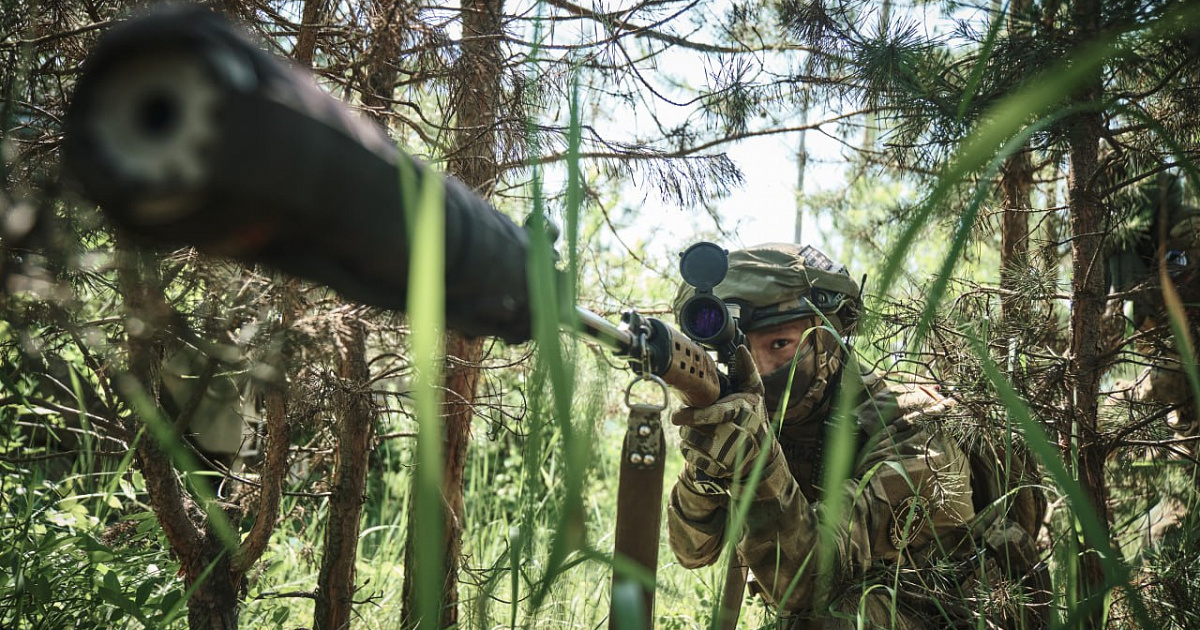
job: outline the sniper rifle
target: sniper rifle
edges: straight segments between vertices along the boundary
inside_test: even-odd
[[[441,177],[397,147],[384,131],[321,90],[308,73],[264,51],[216,13],[194,7],[162,9],[118,25],[103,36],[83,67],[67,117],[63,152],[66,174],[123,229],[154,244],[191,245],[205,252],[260,263],[331,287],[352,300],[387,309],[405,310],[410,272],[408,215],[427,177]],[[617,325],[581,307],[560,321],[578,321],[580,331],[624,357],[639,376],[672,387],[685,405],[701,407],[715,402],[728,387],[708,349],[728,366],[741,339],[735,311],[711,292],[725,275],[725,251],[710,243],[698,243],[681,256],[681,274],[697,291],[683,309],[682,332],[661,321],[628,310]],[[530,301],[526,274],[529,234],[457,180],[443,177],[446,318],[448,326],[470,336],[497,336],[515,344],[531,337]],[[652,571],[656,568],[665,442],[657,416],[667,404],[633,406],[622,459],[616,549]],[[653,589],[644,589],[646,621],[652,620]]]

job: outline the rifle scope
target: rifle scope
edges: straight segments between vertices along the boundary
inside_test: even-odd
[[[723,280],[728,270],[728,252],[711,242],[700,242],[691,246],[681,254],[680,271],[682,279],[695,289],[695,294],[686,301],[680,311],[679,324],[681,329],[689,338],[710,349],[724,351],[738,340],[737,305],[730,305],[713,293],[713,288]]]

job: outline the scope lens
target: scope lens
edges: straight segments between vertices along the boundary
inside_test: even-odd
[[[721,333],[726,325],[726,311],[722,306],[714,301],[694,301],[684,312],[686,323],[692,334],[701,339],[711,338]]]

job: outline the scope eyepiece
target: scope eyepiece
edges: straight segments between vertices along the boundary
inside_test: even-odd
[[[720,352],[729,352],[738,343],[739,333],[737,319],[740,309],[735,305],[729,304],[713,293],[713,289],[725,278],[728,268],[728,251],[710,242],[699,242],[691,246],[681,254],[680,273],[686,283],[695,289],[694,294],[684,302],[678,314],[680,328],[685,335],[705,347]]]
[[[715,347],[723,345],[734,339],[736,326],[727,306],[721,299],[712,294],[697,294],[686,301],[681,310],[679,323],[682,331],[696,342],[709,347]]]

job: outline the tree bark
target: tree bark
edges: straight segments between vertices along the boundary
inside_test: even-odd
[[[1002,166],[1000,187],[1002,200],[1001,233],[1000,286],[1003,292],[1001,301],[1002,317],[1006,320],[1019,320],[1026,311],[1027,300],[1020,293],[1018,280],[1023,269],[1029,264],[1028,250],[1029,234],[1028,214],[1033,184],[1033,166],[1029,150],[1021,150],[1008,158]]]
[[[463,55],[456,78],[456,101],[455,150],[449,159],[448,170],[486,198],[494,191],[499,174],[497,163],[497,122],[501,105],[501,77],[503,70],[501,52],[503,0],[468,0],[462,3]],[[447,512],[444,522],[444,604],[440,627],[456,626],[458,619],[458,572],[460,568],[463,507],[464,473],[480,367],[483,338],[466,338],[452,332],[446,340],[448,360],[445,378],[446,394],[443,404],[443,416],[446,421],[443,490]]]
[[[445,442],[445,462],[443,478],[446,511],[443,536],[444,554],[444,605],[439,627],[451,627],[458,623],[458,574],[461,564],[462,523],[464,516],[464,475],[480,369],[479,363],[482,353],[483,338],[466,338],[452,332],[447,337],[447,354],[451,358],[446,370],[445,382],[447,397],[443,403],[444,418],[446,423]]]
[[[265,551],[275,527],[283,492],[283,483],[288,467],[287,456],[290,444],[290,429],[287,417],[287,389],[285,384],[269,385],[264,393],[267,436],[267,444],[260,481],[261,486],[255,523],[243,542],[232,566],[233,570],[243,574],[249,570]]]
[[[1029,265],[1029,213],[1033,188],[1033,167],[1032,152],[1027,148],[1023,148],[1007,158],[1002,166],[1000,186],[1002,208],[1001,228],[1000,286],[1002,290],[1001,313],[1003,320],[1020,322],[1028,311],[1028,300],[1019,293],[1018,280],[1022,271]],[[1032,36],[1025,20],[1030,0],[1013,0],[1007,19],[1007,27],[1012,38],[1017,41],[1027,40]],[[996,2],[997,9],[1002,3]]]
[[[438,627],[452,627],[458,624],[458,575],[461,565],[462,524],[464,515],[464,475],[474,409],[473,405],[480,375],[479,361],[482,357],[483,339],[465,337],[451,332],[446,339],[446,353],[449,359],[446,363],[444,381],[446,397],[442,404],[442,416],[444,421],[443,444],[445,456],[443,471],[443,533],[439,544],[443,546],[443,565],[440,569],[443,585],[442,606]],[[404,585],[402,618],[407,625],[416,623],[415,580],[406,580]],[[404,561],[407,575],[415,575],[421,568],[416,565],[415,545],[424,544],[410,536],[406,545]],[[414,519],[419,517],[414,510],[409,510],[409,533],[415,531]]]
[[[794,235],[793,242],[797,244],[803,244],[804,209],[806,204],[804,191],[809,155],[807,144],[807,130],[801,130],[798,134],[796,157],[797,155],[796,203],[794,225]],[[805,90],[802,94],[799,112],[801,126],[806,125],[808,120],[810,105],[809,91]],[[865,147],[868,151],[873,147]]]
[[[244,576],[265,551],[276,525],[282,498],[284,482],[289,466],[288,458],[291,436],[291,429],[288,418],[288,400],[289,392],[286,374],[290,374],[291,350],[286,332],[298,316],[296,300],[296,286],[294,281],[285,281],[279,286],[280,328],[283,339],[277,367],[284,376],[281,381],[267,385],[264,392],[264,411],[266,423],[266,446],[260,478],[260,488],[255,522],[242,544],[232,564],[232,570]]]
[[[465,0],[462,5],[463,40],[462,45],[463,55],[455,69],[453,106],[456,114],[454,149],[449,157],[448,170],[485,198],[494,192],[498,172],[496,155],[498,150],[497,129],[502,94],[501,77],[504,68],[501,47],[503,36],[503,0]]]
[[[463,52],[454,77],[454,109],[456,114],[453,152],[449,155],[448,170],[485,198],[493,192],[499,174],[497,162],[497,123],[501,106],[503,61],[501,54],[503,0],[467,0],[462,3]],[[443,536],[443,605],[438,627],[454,626],[458,621],[458,572],[460,568],[464,478],[483,339],[464,337],[452,332],[446,339],[447,364],[442,415],[445,421],[443,493],[445,513]],[[415,621],[415,594],[410,583],[405,584],[403,619]],[[406,575],[416,575],[421,568],[415,566],[412,545],[425,544],[410,537],[406,551]],[[410,520],[409,532],[414,531]]]
[[[338,429],[337,464],[328,510],[322,558],[315,597],[314,626],[317,630],[344,630],[349,627],[355,590],[355,570],[360,519],[364,502],[369,456],[373,439],[373,409],[369,385],[369,373],[366,358],[366,328],[356,316],[344,321],[350,331],[338,334],[338,375],[341,381],[336,402],[336,412]]]
[[[188,601],[188,625],[191,630],[237,630],[239,614],[239,597],[244,585],[244,576],[230,569],[230,555],[182,484],[168,455],[150,431],[136,444],[136,460],[145,480],[151,506],[173,552],[179,560],[186,587],[195,589]],[[129,402],[144,395],[158,408],[159,378],[164,352],[164,328],[169,317],[169,310],[163,294],[156,263],[134,250],[123,254],[118,270],[118,281],[126,302],[129,372],[117,385]]]
[[[318,26],[324,17],[328,0],[305,0],[303,5],[301,22],[293,55],[297,63],[307,68],[312,68],[318,36]]]
[[[1107,449],[1098,432],[1098,407],[1103,348],[1099,333],[1106,297],[1102,249],[1106,219],[1104,205],[1097,189],[1098,154],[1103,122],[1100,111],[1088,109],[1069,118],[1067,124],[1070,170],[1068,178],[1072,277],[1072,306],[1070,332],[1068,391],[1072,399],[1066,402],[1075,426],[1070,434],[1075,438],[1078,481],[1104,525],[1104,536],[1109,537],[1108,496],[1103,470]],[[1102,541],[1086,541],[1081,550],[1078,588],[1083,599],[1103,599],[1104,569],[1094,545]],[[1072,6],[1078,44],[1085,42],[1098,31],[1099,7],[1096,0],[1079,0]],[[1084,106],[1100,104],[1104,95],[1101,78],[1097,72],[1074,96],[1074,102]],[[1105,613],[1101,606],[1096,605],[1082,626],[1089,628],[1101,628]],[[1065,461],[1072,461],[1071,453],[1065,452]]]

